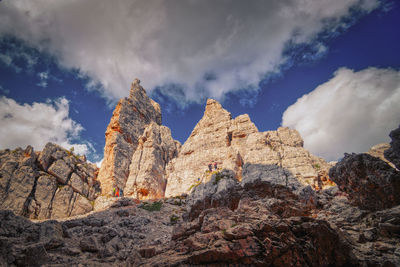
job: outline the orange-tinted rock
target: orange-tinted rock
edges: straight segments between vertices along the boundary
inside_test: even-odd
[[[143,133],[148,124],[153,122],[161,126],[161,111],[159,105],[148,97],[142,86],[140,86],[140,81],[136,79],[132,84],[129,98],[124,98],[119,101],[114,111],[111,119],[106,131],[106,142],[104,150],[104,158],[98,176],[98,178],[101,183],[103,194],[112,194],[113,188],[117,187],[123,189],[129,176],[129,167],[131,163],[132,156],[138,146],[139,138]]]

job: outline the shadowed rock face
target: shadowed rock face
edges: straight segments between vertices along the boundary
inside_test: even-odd
[[[400,172],[384,161],[380,158],[371,156],[370,154],[345,154],[345,157],[332,168],[329,173],[332,180],[337,183],[340,189],[348,194],[352,203],[364,209],[377,210],[387,209],[400,204]],[[396,147],[392,146],[387,150],[391,151],[389,155],[396,155],[397,151]]]
[[[390,148],[386,150],[384,154],[386,158],[390,161],[400,170],[400,125],[399,128],[396,129],[391,132],[389,136],[390,136],[392,140],[390,144],[391,146]]]
[[[99,192],[99,185],[96,179],[97,168],[93,165],[78,157],[57,145],[48,143],[41,152],[35,153],[32,147],[28,146],[25,150],[18,148],[12,151],[8,150],[4,150],[0,151],[0,195],[1,200],[0,208],[12,210],[17,214],[36,219],[61,218],[81,214],[85,214],[93,209],[90,201],[94,200]]]
[[[167,186],[165,194],[167,197],[189,192],[198,181],[205,182],[210,180],[211,174],[205,172],[209,163],[216,162],[221,169],[229,169],[234,171],[236,179],[241,180],[244,163],[275,165],[289,170],[301,183],[313,185],[316,180],[320,179],[319,187],[325,187],[329,181],[322,181],[331,166],[322,159],[314,156],[303,148],[303,140],[297,131],[286,128],[280,128],[276,131],[259,132],[246,113],[232,120],[231,114],[227,111],[215,100],[208,99],[203,118],[198,123],[187,140],[183,145],[177,158],[173,159],[167,166]]]

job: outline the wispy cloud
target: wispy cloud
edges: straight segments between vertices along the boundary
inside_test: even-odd
[[[283,113],[282,125],[297,129],[303,137],[305,142],[305,147],[315,154],[322,156],[329,160],[335,160],[343,156],[343,152],[363,152],[368,151],[370,147],[376,144],[389,141],[388,133],[400,125],[400,72],[393,69],[385,69],[369,68],[358,72],[345,68],[341,68],[335,72],[333,78],[300,98]]]
[[[36,84],[40,87],[46,88],[48,84],[49,74],[49,72],[40,72],[36,75],[38,76],[40,81]]]
[[[5,88],[1,85],[0,86],[0,93],[3,94],[9,94],[10,92],[11,91]]]
[[[238,1],[159,1],[155,0],[141,1],[122,0],[118,1],[98,0],[74,1],[63,1],[41,0],[33,1],[14,0],[2,2],[0,6],[0,34],[15,36],[36,47],[41,51],[46,51],[57,58],[63,67],[79,70],[80,75],[89,77],[88,87],[102,92],[103,96],[112,101],[128,94],[130,82],[136,77],[141,78],[143,86],[150,91],[171,84],[179,85],[185,91],[177,99],[183,106],[189,101],[201,101],[206,97],[221,99],[229,92],[239,91],[248,88],[258,88],[258,84],[267,72],[279,72],[279,68],[292,59],[284,53],[288,43],[293,45],[319,43],[316,39],[322,32],[334,33],[340,28],[345,28],[350,22],[355,13],[367,13],[378,7],[378,0],[340,0],[268,1],[260,0]],[[317,50],[308,54],[310,61],[315,55],[322,56],[326,48],[323,44],[309,46]],[[210,72],[213,79],[208,79]]]

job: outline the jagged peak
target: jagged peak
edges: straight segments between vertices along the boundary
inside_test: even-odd
[[[230,120],[232,117],[231,118],[231,113],[229,112],[225,109],[222,106],[217,100],[212,99],[208,98],[207,101],[205,110],[204,115],[206,117],[219,117]]]
[[[143,93],[147,96],[146,91],[140,84],[140,80],[137,78],[136,77],[132,83],[131,82],[130,97],[131,99],[135,98],[135,95],[139,92]]]

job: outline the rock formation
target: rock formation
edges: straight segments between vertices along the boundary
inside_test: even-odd
[[[158,125],[152,121],[145,129],[143,135],[139,137],[138,145],[132,157],[128,179],[126,183],[124,191],[126,196],[132,196],[138,199],[156,199],[163,198],[166,186],[165,169],[167,163],[173,158],[177,156],[180,147],[180,143],[172,138],[170,130],[168,127]]]
[[[390,148],[386,150],[384,154],[386,158],[392,162],[396,167],[399,171],[400,169],[400,125],[398,128],[392,131],[389,135],[390,136],[392,140],[390,144],[391,146]]]
[[[372,147],[368,153],[354,154],[345,154],[345,157],[332,168],[330,170],[329,174],[333,181],[338,184],[339,188],[343,191],[349,194],[349,197],[352,203],[364,209],[375,210],[387,209],[400,204],[400,171],[395,167],[398,163],[400,147],[398,143],[400,139],[400,127],[390,133],[392,140],[391,144],[380,144]]]
[[[36,219],[60,218],[87,213],[93,209],[92,204],[99,191],[99,184],[96,180],[96,174],[97,168],[93,165],[88,163],[72,153],[52,143],[48,143],[41,152],[35,153],[32,147],[28,146],[25,150],[18,148],[12,151],[7,149],[0,151],[0,208],[12,210],[17,214]]]
[[[114,111],[110,122],[105,133],[106,141],[104,152],[104,158],[99,173],[98,178],[101,183],[103,194],[111,195],[114,188],[124,189],[127,181],[130,175],[129,170],[132,160],[133,155],[135,160],[142,161],[134,154],[139,144],[143,145],[140,140],[146,128],[151,124],[154,129],[161,125],[161,112],[159,104],[148,97],[139,80],[135,79],[131,86],[130,94],[129,98],[124,98],[119,101]],[[150,173],[144,174],[145,170],[141,170],[142,181],[146,175],[151,175]],[[129,188],[130,192],[137,190]],[[133,173],[131,180],[134,179],[135,175]],[[160,186],[162,186],[163,181],[160,181]],[[150,146],[149,143],[145,144]],[[170,136],[165,138],[171,138]]]
[[[211,176],[207,171],[207,165],[216,161],[220,168],[233,170],[237,179],[241,180],[244,163],[275,165],[288,170],[281,175],[293,175],[302,183],[323,187],[330,184],[326,174],[331,166],[322,159],[314,156],[303,148],[303,140],[297,131],[287,128],[280,128],[276,131],[259,132],[257,128],[251,121],[247,114],[232,119],[231,114],[223,108],[216,100],[208,99],[204,115],[195,127],[190,136],[183,145],[177,158],[173,159],[167,166],[167,185],[165,196],[172,196],[187,193],[199,182],[207,182]]]

